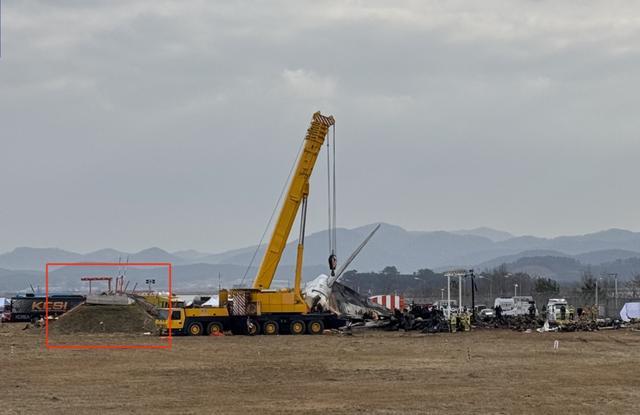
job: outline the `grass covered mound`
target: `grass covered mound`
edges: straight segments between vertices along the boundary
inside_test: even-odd
[[[61,316],[58,320],[50,322],[49,328],[51,332],[64,334],[81,333],[134,333],[155,332],[156,330],[153,317],[146,312],[140,305],[135,303],[131,305],[95,305],[83,304],[68,312]]]

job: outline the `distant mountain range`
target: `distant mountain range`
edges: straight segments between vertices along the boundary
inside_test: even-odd
[[[515,236],[509,233],[488,228],[452,231],[408,231],[396,225],[382,224],[379,231],[349,268],[361,271],[378,271],[389,265],[394,265],[402,272],[411,272],[424,268],[440,271],[452,268],[490,269],[505,264],[512,271],[521,271],[565,281],[579,278],[582,272],[589,267],[598,272],[617,272],[622,279],[640,273],[640,233],[618,229],[614,229],[583,235],[544,238],[532,236]],[[46,262],[118,261],[143,262],[173,262],[176,283],[191,286],[209,281],[216,285],[219,272],[225,284],[240,282],[256,250],[256,245],[213,254],[188,249],[171,253],[156,247],[132,253],[109,249],[82,254],[57,248],[37,248],[21,247],[0,255],[0,290],[25,289],[31,281],[38,282]],[[310,279],[321,272],[326,272],[328,232],[322,231],[307,236],[305,240],[305,276]],[[368,234],[375,224],[350,229],[337,229],[339,259],[345,259]],[[290,280],[295,262],[295,240],[287,245],[277,277],[283,284]],[[253,279],[265,248],[261,245],[244,281]],[[132,275],[139,271],[131,270]]]

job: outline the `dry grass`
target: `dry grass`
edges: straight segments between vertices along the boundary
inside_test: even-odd
[[[23,325],[0,326],[0,364],[4,380],[0,388],[3,413],[69,413],[256,413],[302,413],[311,414],[362,413],[532,413],[629,414],[640,413],[640,333],[628,331],[553,334],[521,333],[500,330],[438,335],[373,332],[353,336],[201,337],[174,338],[173,350],[90,350],[86,351],[46,350],[41,332],[19,330]],[[157,343],[159,339],[125,334],[68,336],[67,342],[97,343],[108,341],[136,344]],[[561,343],[558,352],[552,348],[555,339]]]

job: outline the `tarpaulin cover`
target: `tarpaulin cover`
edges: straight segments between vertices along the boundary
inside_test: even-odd
[[[623,321],[627,322],[633,319],[640,319],[640,302],[631,302],[629,303],[625,303],[620,312],[620,316]]]
[[[202,304],[202,307],[218,307],[219,305],[219,296],[217,295],[213,295],[209,300]]]

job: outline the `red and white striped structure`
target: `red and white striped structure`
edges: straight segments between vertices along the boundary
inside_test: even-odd
[[[391,310],[398,309],[402,311],[404,308],[404,298],[398,295],[379,295],[375,296],[369,297],[372,302],[379,304]]]

